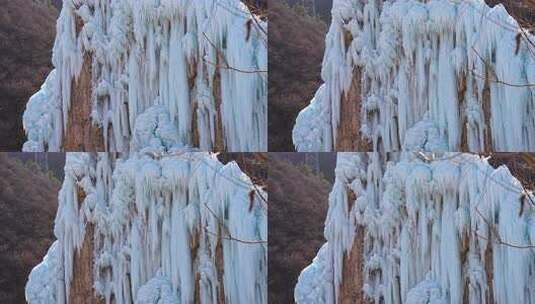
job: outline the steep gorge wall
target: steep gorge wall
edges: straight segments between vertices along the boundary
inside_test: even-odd
[[[534,151],[535,116],[533,93],[529,84],[533,83],[534,60],[530,43],[531,35],[519,28],[518,23],[510,17],[501,4],[491,8],[481,0],[457,2],[431,1],[357,1],[356,5],[349,0],[334,1],[332,23],[326,39],[327,45],[323,64],[322,77],[325,83],[318,91],[310,106],[300,113],[293,131],[294,144],[299,151],[361,151],[365,150],[382,151],[417,150],[450,151]],[[354,108],[359,110],[354,119],[350,114]],[[361,88],[353,95],[355,83]],[[517,43],[518,32],[523,33]]]
[[[28,139],[24,146],[25,151],[93,150],[104,151],[120,151],[139,150],[148,146],[192,146],[205,150],[250,151],[265,151],[267,147],[267,22],[264,16],[253,14],[243,2],[236,0],[215,1],[211,0],[195,1],[186,0],[170,3],[146,1],[139,5],[129,0],[117,1],[106,1],[96,4],[91,1],[65,1],[58,21],[53,63],[55,68],[39,92],[30,99],[24,117],[24,124]],[[260,14],[261,10],[253,9]]]
[[[79,250],[75,254],[73,258],[73,270],[74,276],[72,282],[68,303],[91,304],[104,304],[105,302],[102,297],[97,296],[92,283],[95,282],[93,265],[94,241],[91,237],[84,238],[84,240]],[[85,234],[92,236],[94,232],[94,228],[92,224],[89,224],[86,229]]]
[[[515,302],[534,303],[532,272],[535,258],[531,249],[534,243],[534,212],[530,203],[534,198],[510,172],[506,166],[491,167],[483,157],[459,153],[437,155],[413,153],[389,154],[383,157],[376,153],[339,153],[337,179],[329,198],[329,210],[325,224],[326,243],[319,252],[313,263],[302,272],[295,290],[296,303],[510,303]],[[498,157],[494,164],[503,163],[503,157]]]
[[[267,218],[266,193],[246,176],[233,161],[223,165],[213,154],[176,152],[150,156],[139,154],[127,156],[99,153],[68,153],[65,180],[61,191],[55,229],[57,240],[41,263],[32,272],[26,287],[26,297],[29,303],[158,303],[161,299],[169,303],[267,303]]]
[[[362,104],[360,101],[361,97],[361,91],[360,87],[361,81],[361,71],[357,68],[353,73],[350,87],[348,91],[342,93],[340,108],[340,124],[337,129],[336,144],[334,151],[346,152],[357,151],[371,151],[371,144],[367,138],[360,133],[361,119],[363,118],[360,117]]]

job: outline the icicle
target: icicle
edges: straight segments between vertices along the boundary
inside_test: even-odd
[[[116,159],[107,154],[69,153],[67,157],[66,176],[61,192],[55,230],[57,240],[41,265],[37,266],[30,276],[26,291],[28,303],[45,303],[49,299],[56,299],[56,303],[67,303],[71,290],[70,281],[77,275],[75,255],[86,237],[95,247],[92,260],[94,266],[93,279],[96,293],[109,303],[151,303],[160,296],[173,303],[217,303],[221,296],[233,303],[267,303],[267,207],[260,197],[268,197],[263,190],[258,190],[234,162],[224,165],[217,160],[215,154],[177,150],[173,152],[148,151]],[[85,235],[88,224],[94,227],[94,235]],[[81,188],[86,195],[83,201],[78,201]],[[41,277],[49,279],[46,283]]]
[[[326,48],[322,69],[323,84],[309,106],[301,111],[294,126],[293,141],[298,151],[331,151],[336,147],[338,130],[340,123],[341,99],[345,99],[356,70],[360,71],[360,96],[348,101],[361,103],[360,135],[372,143],[374,151],[396,151],[408,149],[439,149],[443,151],[458,151],[462,149],[477,152],[490,148],[494,151],[535,151],[534,104],[533,89],[526,85],[532,82],[535,61],[530,44],[521,42],[517,49],[516,36],[520,29],[518,24],[506,11],[502,4],[489,8],[483,0],[451,1],[434,0],[430,1],[337,0],[333,2],[332,21],[326,40]],[[418,147],[412,144],[416,141],[424,142],[427,135],[422,132],[422,122],[437,135],[433,139],[442,143],[432,147]],[[484,94],[487,84],[491,94]]]
[[[485,159],[475,155],[451,153],[423,154],[405,153],[389,155],[387,163],[378,153],[341,153],[338,158],[335,184],[331,193],[325,228],[326,243],[319,252],[313,263],[301,273],[295,291],[296,303],[338,303],[342,283],[349,278],[340,276],[342,267],[362,267],[363,291],[367,300],[377,304],[428,303],[487,303],[490,295],[496,303],[531,303],[535,301],[533,290],[535,254],[529,247],[533,242],[533,210],[522,202],[522,197],[534,194],[525,193],[518,180],[514,178],[506,167],[492,168]],[[358,229],[364,229],[366,237],[362,246],[363,265],[348,265],[346,257]],[[352,211],[347,210],[347,196],[343,186],[348,180],[353,180],[351,189],[358,196]],[[328,290],[333,290],[335,297],[329,296]]]
[[[28,104],[23,124],[29,137],[24,149],[28,151],[60,151],[62,147],[70,111],[72,85],[79,75],[83,64],[91,64],[91,119],[94,126],[103,129],[105,150],[122,152],[142,150],[133,140],[139,117],[151,114],[151,109],[157,105],[167,112],[178,147],[191,146],[197,141],[192,134],[197,134],[200,147],[204,150],[215,150],[215,130],[221,123],[221,140],[228,151],[267,151],[267,23],[261,20],[254,22],[250,18],[260,18],[252,15],[246,5],[238,0],[137,1],[131,0],[104,1],[82,0],[69,0],[64,3],[58,23],[53,59],[55,69],[39,93],[34,96]],[[89,63],[84,63],[84,55],[89,55]],[[215,110],[220,111],[220,122]]]

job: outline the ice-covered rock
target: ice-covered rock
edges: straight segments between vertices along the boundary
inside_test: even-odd
[[[119,157],[114,154],[100,153],[68,153],[65,169],[65,179],[59,195],[59,205],[54,230],[57,240],[42,263],[33,270],[26,288],[28,303],[68,303],[73,289],[72,282],[78,275],[92,277],[93,285],[86,288],[108,303],[233,303],[267,303],[267,193],[250,181],[234,161],[224,165],[212,153],[175,151],[155,153],[136,153]],[[79,263],[81,247],[87,242],[91,242],[93,250],[89,264],[93,269],[91,275],[74,271]]]
[[[90,90],[88,117],[79,118],[102,130],[104,150],[126,152],[132,147],[134,128],[138,125],[137,118],[156,105],[168,112],[169,119],[176,130],[175,135],[183,146],[194,146],[203,150],[225,149],[231,151],[267,151],[267,22],[252,14],[244,3],[238,0],[185,0],[167,1],[145,0],[140,1],[126,0],[65,0],[57,24],[57,33],[52,60],[55,70],[47,80],[41,91],[32,98],[24,115],[24,125],[29,140],[24,146],[24,151],[59,151],[63,149],[65,134],[69,132],[68,125],[74,90],[83,66]]]
[[[399,304],[406,303],[535,303],[535,254],[532,249],[535,244],[535,212],[530,202],[535,198],[533,192],[527,192],[504,165],[495,169],[483,157],[460,153],[426,154],[407,152],[382,155],[375,153],[339,153],[335,183],[329,199],[329,209],[325,223],[325,237],[327,241],[312,264],[303,271],[296,286],[295,297],[297,303],[340,303],[342,283],[349,278],[343,276],[343,268],[360,269],[363,286],[349,288],[361,288],[367,300],[373,303]],[[358,229],[363,229],[362,265],[347,265]],[[342,299],[346,301],[362,301],[365,299]]]
[[[297,118],[293,136],[297,151],[333,151],[337,145],[339,128],[348,122],[341,121],[341,105],[345,102],[360,103],[359,134],[371,142],[373,151],[395,151],[416,148],[412,145],[404,146],[409,136],[414,143],[414,135],[427,135],[410,131],[422,121],[434,125],[432,142],[444,141],[446,145],[434,146],[445,151],[535,151],[535,102],[533,86],[535,82],[535,59],[532,46],[526,39],[534,40],[533,36],[522,29],[501,4],[491,8],[482,0],[451,1],[383,0],[334,0],[331,25],[326,38],[326,47],[322,71],[323,85],[309,107],[304,109]],[[360,86],[360,95],[346,102],[355,77]],[[517,34],[525,32],[526,38],[517,43]]]

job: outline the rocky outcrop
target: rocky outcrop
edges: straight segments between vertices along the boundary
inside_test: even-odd
[[[103,131],[100,127],[93,124],[91,117],[92,104],[91,63],[91,56],[85,55],[81,71],[77,78],[72,80],[71,105],[69,112],[68,121],[63,144],[63,150],[68,151],[105,151]]]
[[[357,227],[356,236],[352,247],[345,255],[344,259],[342,276],[344,278],[339,288],[339,304],[352,304],[356,303],[363,304],[373,303],[367,299],[363,291],[364,285],[364,247],[363,249],[365,232],[364,227]]]
[[[341,152],[345,151],[349,152],[354,151],[371,151],[371,144],[367,138],[361,133],[361,117],[362,105],[360,84],[361,86],[361,73],[359,69],[356,69],[353,74],[349,91],[342,94],[340,109],[340,124],[337,129],[337,138],[335,150]]]
[[[87,226],[85,233],[87,237],[84,240],[80,249],[75,254],[73,261],[73,273],[75,274],[71,283],[71,289],[69,292],[69,299],[68,303],[91,304],[104,304],[105,302],[103,298],[98,296],[93,288],[94,280],[95,282],[93,264],[94,266],[94,260],[93,256],[94,252],[93,236],[94,230],[94,226],[91,224]]]

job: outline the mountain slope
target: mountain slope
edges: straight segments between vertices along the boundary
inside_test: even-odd
[[[24,288],[26,279],[32,267],[39,263],[42,256],[53,241],[53,234],[52,230],[55,212],[57,208],[57,198],[59,187],[59,182],[48,175],[43,173],[36,164],[26,165],[21,161],[4,153],[0,153],[0,245],[0,267],[3,273],[0,279],[0,303],[25,303]]]
[[[324,48],[324,39],[327,28],[326,24],[319,19],[300,14],[283,0],[272,0],[269,9],[270,18],[269,41],[269,96],[268,139],[269,151],[294,151],[291,136],[291,130],[299,111],[305,107],[313,96],[316,89],[321,83],[320,71]]]
[[[20,151],[25,137],[22,126],[22,116],[27,100],[38,90],[52,66],[50,60],[55,31],[55,23],[58,10],[49,5],[32,0],[3,1],[0,7],[0,151]]]
[[[299,273],[312,259],[324,241],[323,232],[323,225],[327,211],[327,199],[330,185],[325,179],[312,173],[311,168],[304,166],[298,166],[293,162],[289,162],[287,157],[278,156],[278,153],[271,153],[269,163],[269,175],[268,179],[269,191],[269,216],[268,220],[269,232],[269,256],[268,260],[269,274],[268,286],[269,290],[269,303],[278,303],[282,304],[293,303],[293,287],[296,283]]]

